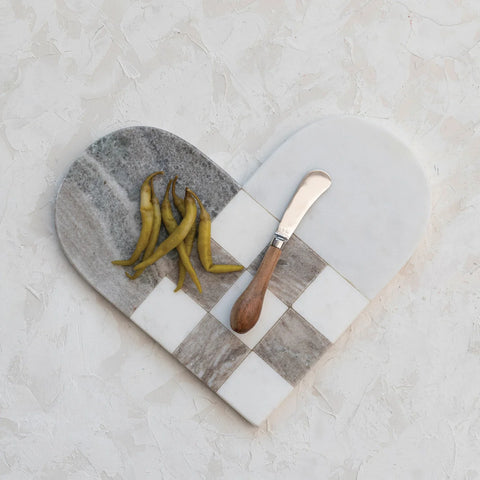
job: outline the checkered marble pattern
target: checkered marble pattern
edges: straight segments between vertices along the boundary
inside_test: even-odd
[[[244,335],[231,330],[229,322],[230,312],[234,302],[251,281],[278,222],[272,215],[241,189],[213,221],[214,258],[241,263],[247,268],[242,272],[219,279],[211,275],[205,275],[203,288],[215,296],[204,302],[192,287],[174,294],[176,271],[167,273],[133,312],[131,319],[178,359],[195,375],[217,393],[251,423],[260,424],[317,361],[331,343],[335,341],[367,304],[368,300],[337,272],[325,263],[308,244],[294,236],[284,249],[281,259],[266,294],[261,316],[256,326]]]
[[[168,132],[144,127],[134,127],[115,132],[97,141],[73,164],[60,189],[56,207],[56,221],[58,236],[68,258],[79,272],[101,293],[196,376],[252,424],[259,425],[283,400],[332,343],[336,341],[365,307],[375,292],[365,273],[348,275],[353,267],[337,261],[337,252],[331,245],[326,250],[333,263],[325,261],[315,218],[310,216],[299,236],[294,235],[285,247],[267,292],[260,320],[249,333],[238,334],[230,329],[229,318],[232,305],[251,280],[272,237],[282,211],[299,181],[295,176],[288,182],[274,154],[243,188],[194,147]],[[191,258],[205,291],[200,295],[188,277],[182,291],[174,293],[178,267],[176,252],[172,252],[133,282],[126,279],[122,269],[111,265],[110,260],[127,256],[135,244],[139,229],[138,206],[138,189],[146,174],[159,169],[166,170],[165,178],[157,177],[154,184],[163,192],[167,179],[178,173],[180,186],[189,185],[196,189],[212,215],[212,252],[215,263],[241,263],[246,269],[242,272],[214,275],[204,272],[195,254]],[[278,205],[272,203],[265,190],[275,193]],[[297,168],[302,175],[311,168],[299,163]],[[283,185],[281,190],[265,187],[276,183]]]

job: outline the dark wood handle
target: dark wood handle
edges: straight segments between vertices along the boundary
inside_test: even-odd
[[[249,285],[235,303],[232,309],[230,317],[230,324],[232,329],[238,333],[245,333],[251,329],[257,322],[261,312],[264,298],[268,284],[281,254],[281,249],[271,246],[268,249],[256,274]]]

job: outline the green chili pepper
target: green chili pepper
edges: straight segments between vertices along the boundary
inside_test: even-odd
[[[155,248],[158,238],[161,226],[161,213],[159,201],[154,191],[153,184],[153,178],[150,182],[151,184],[152,199],[153,209],[153,220],[152,229],[148,244],[145,250],[144,255],[145,259],[149,257],[153,252]],[[127,272],[125,272],[128,277],[133,280],[139,277],[143,273],[144,269],[136,271],[132,276]]]
[[[131,257],[127,260],[116,260],[112,261],[112,264],[126,266],[133,265],[140,257],[142,253],[146,248],[149,242],[150,237],[153,225],[153,214],[154,210],[151,198],[151,181],[154,176],[165,173],[162,171],[158,171],[148,176],[142,184],[140,196],[140,209],[142,224],[141,232],[134,251]]]
[[[172,183],[172,194],[174,205],[181,215],[183,218],[185,215],[185,210],[184,199],[178,195],[176,193],[176,183],[178,179],[178,176],[175,176]]]
[[[185,238],[195,221],[197,212],[195,201],[189,189],[187,187],[185,197],[185,216],[177,227],[155,250],[152,254],[134,267],[134,270],[139,270],[153,264],[160,258],[168,253],[179,245]]]
[[[177,195],[175,189],[178,176],[173,179],[172,188],[172,195],[174,204],[176,208],[182,217],[183,218],[185,214],[185,208],[184,199]],[[186,252],[189,258],[190,257],[196,233],[196,222],[194,222],[184,241]],[[179,266],[177,286],[176,285],[175,292],[181,289],[184,283],[186,275],[186,270],[183,262],[179,262]]]
[[[164,198],[161,205],[161,209],[163,221],[169,234],[173,234],[178,226],[173,214],[169,197],[170,188],[173,180],[169,180]],[[202,288],[195,271],[190,261],[184,241],[182,241],[176,246],[179,257],[179,264],[183,265],[186,271],[188,272],[200,293],[202,292]]]
[[[213,264],[211,250],[211,218],[198,197],[193,191],[192,194],[198,202],[200,209],[200,219],[198,229],[197,249],[202,266],[209,272],[214,273],[228,273],[242,270],[245,268],[240,265]]]

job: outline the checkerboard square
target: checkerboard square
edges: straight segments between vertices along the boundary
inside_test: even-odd
[[[292,306],[298,312],[318,330],[333,343],[343,333],[368,303],[369,301],[348,282],[329,266],[327,266]]]
[[[322,270],[326,264],[310,247],[297,237],[293,235],[283,248],[281,256],[273,273],[268,288],[280,299],[290,307],[305,289]],[[256,272],[261,262],[268,247],[268,245],[250,265],[249,270],[253,275]]]
[[[252,351],[247,357],[237,368],[220,388],[216,393],[221,397],[250,422],[255,425],[259,425],[280,403],[292,390],[292,386],[277,373],[272,368]]]
[[[249,353],[249,349],[222,324],[208,313],[174,352],[174,356],[214,391],[226,380],[231,373]]]
[[[182,291],[174,292],[175,284],[165,277],[157,285],[144,301],[137,308],[131,316],[132,320],[149,335],[168,351],[172,353],[205,315],[206,311],[187,295]]]
[[[212,223],[212,237],[217,242],[237,259],[247,268],[258,254],[272,238],[278,224],[277,220],[246,193],[241,190],[227,205],[215,219]]]
[[[295,385],[306,373],[310,368],[320,357],[330,343],[326,338],[296,312],[290,308],[266,335],[255,348],[255,352],[291,384]]]
[[[219,274],[214,274],[207,272],[201,264],[195,246],[190,258],[202,287],[202,293],[200,293],[188,273],[186,276],[185,282],[182,289],[186,294],[208,311],[213,307],[242,274],[242,271]],[[212,239],[211,246],[212,256],[214,263],[223,264],[238,264],[240,263],[214,241]],[[173,266],[168,272],[168,277],[176,283],[178,280],[178,255]]]
[[[211,312],[216,318],[239,338],[244,343],[252,350],[256,345],[267,332],[271,328],[287,309],[287,306],[277,298],[274,294],[267,290],[265,297],[261,314],[257,323],[249,332],[241,334],[232,331],[230,325],[230,312],[235,302],[251,281],[253,277],[249,272],[244,272],[241,276],[214,307]]]

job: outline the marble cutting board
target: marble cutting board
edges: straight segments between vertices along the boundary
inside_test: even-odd
[[[79,273],[99,292],[251,423],[259,426],[292,390],[309,369],[408,260],[421,236],[429,216],[429,191],[423,174],[411,151],[391,134],[365,121],[344,117],[323,119],[301,129],[279,146],[244,185],[240,185],[199,150],[173,134],[151,127],[132,127],[116,131],[94,142],[72,164],[58,192],[55,215],[58,237],[67,257]],[[139,187],[148,174],[161,168],[167,174],[154,180],[159,195],[163,195],[167,180],[178,173],[180,192],[187,184],[201,197],[212,216],[213,255],[217,263],[240,262],[247,268],[244,272],[221,275],[205,274],[194,254],[193,261],[205,292],[200,296],[189,278],[183,291],[173,293],[177,276],[177,255],[173,251],[134,281],[127,280],[123,268],[111,265],[110,260],[129,256],[136,242],[140,228]],[[249,333],[240,335],[229,329],[229,314],[233,303],[252,278],[284,209],[304,174],[312,169],[324,169],[332,178],[332,186],[310,210],[285,248],[270,285],[259,322]]]

